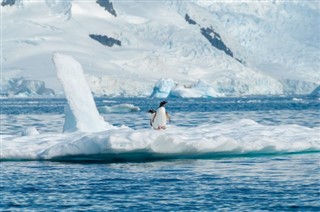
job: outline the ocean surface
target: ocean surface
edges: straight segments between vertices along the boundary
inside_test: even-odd
[[[79,134],[75,133],[63,134],[65,99],[29,99],[1,99],[1,119],[0,132],[1,138],[0,211],[320,211],[320,99],[306,96],[285,97],[212,98],[208,99],[166,99],[171,120],[165,133],[153,130],[149,127],[149,109],[156,109],[161,99],[137,98],[95,98],[97,107],[114,106],[114,111],[102,114],[105,120],[118,128],[106,132]],[[126,103],[139,107],[141,111],[131,111],[129,107],[117,110],[116,106]],[[21,136],[23,131],[34,126],[40,134]]]

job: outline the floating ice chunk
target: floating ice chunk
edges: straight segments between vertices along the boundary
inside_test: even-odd
[[[34,127],[30,127],[26,129],[21,133],[22,136],[26,136],[37,135],[39,134],[38,130]]]
[[[104,106],[98,107],[99,114],[100,113],[120,113],[131,112],[135,112],[140,111],[140,108],[137,106],[132,105],[134,104],[118,104],[120,105],[108,106]]]
[[[3,79],[0,83],[1,91],[1,95],[3,95],[11,97],[20,97],[39,96],[54,96],[55,94],[53,90],[49,88],[46,88],[45,82],[44,81],[36,80],[28,80],[22,77],[18,77],[20,78],[15,78]]]
[[[173,80],[169,78],[170,79],[161,79],[156,83],[152,93],[151,96],[152,97],[160,98],[164,98],[168,97],[169,94],[172,88],[173,88],[177,85],[176,84]]]
[[[68,104],[65,111],[66,117],[63,131],[66,132],[82,131],[83,132],[96,132],[106,130],[112,126],[104,121],[102,116],[100,116],[98,112],[92,95],[84,75],[82,67],[80,63],[70,56],[61,54],[56,52],[53,57],[53,62],[54,62],[58,77],[63,86],[66,98],[67,98]]]
[[[164,158],[202,158],[203,155],[207,158],[221,156],[240,155],[249,153],[260,154],[270,153],[274,154],[295,152],[320,151],[319,127],[312,128],[296,125],[280,125],[276,126],[266,125],[262,125],[250,119],[246,119],[235,122],[230,122],[211,124],[207,124],[195,127],[173,127],[165,131],[156,131],[148,129],[135,130],[125,127],[99,132],[89,133],[79,132],[64,134],[43,134],[37,135],[37,140],[32,136],[17,136],[7,135],[3,136],[2,145],[2,153],[0,156],[0,160],[22,159],[45,160],[43,159],[56,160],[101,160],[105,161],[122,160],[128,160],[145,161],[149,159]]]
[[[189,86],[183,85],[179,85],[172,80],[173,79],[160,79],[156,84],[151,95],[151,97],[163,98],[170,97],[194,98],[207,97],[218,97],[223,96],[225,95],[214,90],[208,83],[203,80],[200,80],[196,82],[196,83]]]
[[[199,80],[198,82],[193,85],[189,86],[190,87],[184,86],[178,86],[172,89],[169,95],[171,97],[193,98],[208,97],[215,97],[224,96],[224,95],[215,91],[209,84],[202,80]]]
[[[310,94],[310,96],[315,97],[320,97],[320,84],[318,87],[313,90]]]

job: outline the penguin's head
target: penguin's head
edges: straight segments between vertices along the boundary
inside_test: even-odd
[[[167,102],[166,101],[162,101],[159,106],[160,107],[164,106]]]
[[[155,110],[151,109],[147,111],[149,112],[147,113],[151,113],[152,114],[156,112]]]

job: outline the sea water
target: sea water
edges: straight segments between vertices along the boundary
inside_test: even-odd
[[[34,211],[44,210],[53,211],[69,210],[100,211],[238,211],[320,211],[320,153],[319,149],[320,105],[319,99],[305,96],[287,97],[215,98],[207,99],[168,99],[167,110],[172,118],[167,130],[169,138],[173,136],[173,131],[181,140],[172,142],[166,139],[157,141],[156,146],[153,141],[143,142],[159,132],[152,130],[149,125],[149,115],[146,111],[157,108],[161,99],[133,98],[96,98],[96,106],[111,106],[127,103],[140,107],[140,111],[117,112],[102,114],[105,120],[119,128],[120,134],[118,131],[108,137],[113,146],[95,161],[97,154],[78,157],[67,157],[63,149],[70,149],[71,153],[75,153],[74,145],[80,152],[102,150],[93,148],[89,145],[105,144],[98,139],[106,138],[102,135],[80,135],[80,139],[74,136],[62,137],[61,132],[63,127],[65,99],[1,99],[1,153],[2,157],[0,181],[1,185],[0,202],[1,210]],[[30,127],[35,127],[41,135],[21,137],[21,132]],[[57,140],[69,144],[55,149],[46,147],[61,145]],[[222,142],[223,146],[212,146],[211,142]],[[18,144],[7,145],[10,138]],[[124,143],[120,140],[131,138]],[[78,142],[86,145],[76,146]],[[298,136],[296,141],[291,135]],[[212,139],[206,143],[207,137]],[[119,141],[121,145],[115,146]]]

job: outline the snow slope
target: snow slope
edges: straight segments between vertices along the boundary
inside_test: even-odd
[[[96,95],[119,96],[163,96],[152,91],[160,85],[156,83],[162,79],[172,79],[177,87],[172,87],[172,94],[185,97],[214,96],[234,96],[249,95],[298,94],[309,93],[320,84],[320,27],[320,7],[318,1],[226,1],[177,1],[171,0],[149,1],[144,0],[122,1],[93,1],[67,0],[63,1],[45,0],[34,1],[28,0],[2,1],[1,11],[2,47],[2,81],[22,77],[27,80],[41,80],[58,95],[63,90],[57,79],[51,60],[52,52],[61,52],[72,56],[83,65],[91,91]],[[10,89],[1,82],[3,93]],[[206,82],[199,92],[199,82]],[[188,89],[195,87],[195,91]]]

